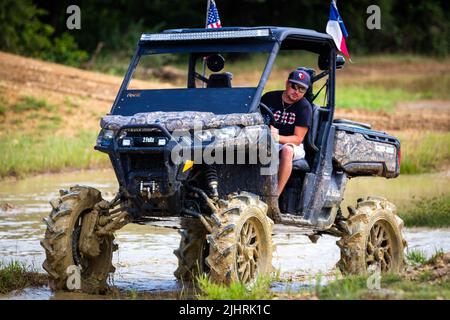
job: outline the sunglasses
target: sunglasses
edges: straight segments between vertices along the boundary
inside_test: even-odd
[[[295,83],[289,82],[291,88],[301,93],[305,93],[307,90],[307,88],[303,86],[299,85]]]

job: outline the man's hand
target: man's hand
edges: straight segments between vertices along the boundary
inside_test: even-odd
[[[278,142],[279,140],[279,130],[273,126],[272,125],[270,126],[272,137],[273,135],[274,140]]]

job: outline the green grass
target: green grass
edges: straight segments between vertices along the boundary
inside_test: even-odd
[[[10,291],[23,289],[27,287],[34,286],[41,286],[47,284],[47,278],[45,275],[37,273],[35,269],[23,263],[16,261],[11,261],[7,263],[0,261],[0,293],[3,294],[10,292]]]
[[[433,132],[419,132],[416,134],[408,134],[400,133],[399,136],[401,143],[401,150],[402,154],[401,163],[401,174],[415,174],[426,173],[436,171],[443,165],[450,163],[450,132],[443,133]]]
[[[348,87],[339,86],[336,90],[336,108],[349,109],[383,110],[389,112],[394,110],[396,104],[401,101],[407,101],[416,100],[417,97],[401,89],[389,89],[387,90],[377,86],[367,86],[363,87],[355,86],[346,86]]]
[[[15,113],[21,113],[32,110],[41,110],[43,109],[48,111],[52,111],[56,109],[56,106],[47,102],[44,98],[38,99],[31,96],[25,96],[21,98],[20,98],[18,102],[12,105],[11,106],[11,110]]]
[[[380,85],[385,89],[396,88],[404,90],[409,95],[402,101],[413,101],[419,99],[435,99],[450,100],[450,92],[448,89],[450,86],[450,75],[442,74],[436,75],[432,75],[409,76],[403,77],[399,77],[388,79],[382,79],[375,82],[367,82],[368,86],[376,85]]]
[[[37,129],[40,130],[42,134],[46,131],[56,131],[61,125],[64,119],[60,116],[56,115],[46,116],[48,115],[38,115],[36,117],[43,121],[38,124]]]
[[[6,102],[3,96],[0,95],[0,116],[1,116],[5,115],[7,108]]]
[[[403,220],[406,226],[411,227],[429,227],[433,228],[446,227],[450,227],[450,193],[440,196],[434,197],[430,199],[423,199],[418,201],[415,205],[410,208],[405,208],[400,211],[399,215]]]
[[[428,259],[426,263],[429,264],[435,264],[438,259],[442,259],[444,255],[445,254],[443,249],[441,248],[439,249],[437,249],[430,259]]]
[[[426,262],[427,260],[427,259],[424,252],[421,250],[416,249],[414,250],[408,250],[406,255],[406,259],[410,265],[411,264],[414,265],[418,264],[422,264]]]
[[[80,104],[72,97],[67,97],[67,95],[64,99],[64,104],[70,109],[75,108],[79,108],[80,106]]]
[[[316,290],[318,298],[324,300],[344,300],[389,299],[450,299],[450,283],[446,282],[426,283],[430,276],[424,271],[418,280],[407,280],[396,274],[381,274],[380,290],[374,289],[368,289],[367,282],[368,277],[362,276],[351,276],[331,282],[326,286],[321,287]]]
[[[237,282],[233,282],[228,286],[221,284],[213,284],[205,274],[198,277],[198,284],[200,291],[200,293],[196,295],[199,300],[265,300],[272,299],[274,296],[270,290],[270,286],[273,279],[270,277],[258,277],[252,285],[247,285]]]
[[[411,280],[399,274],[381,274],[379,288],[369,289],[369,284],[376,284],[370,276],[345,276],[347,277],[336,276],[336,280],[329,281],[326,285],[321,285],[321,276],[317,276],[315,280],[315,285],[295,291],[276,293],[271,292],[270,286],[273,279],[266,277],[259,278],[251,288],[248,288],[244,285],[237,283],[233,283],[229,286],[212,284],[206,276],[202,276],[198,278],[198,284],[201,291],[196,297],[201,300],[232,300],[236,299],[241,300],[249,300],[256,299],[262,300],[278,298],[283,299],[307,299],[316,297],[322,300],[355,300],[378,299],[450,299],[450,283],[443,281],[438,281],[428,282],[432,277],[431,271],[423,270],[415,279]],[[409,258],[417,262],[417,264],[432,263],[442,252],[438,252],[431,258],[427,260],[421,253],[415,251],[411,251]]]
[[[48,122],[44,123],[40,123],[37,127],[38,130],[45,131],[54,131],[58,129],[60,127],[59,124],[55,123]]]
[[[59,170],[77,168],[77,169],[106,166],[109,162],[107,156],[93,149],[96,139],[97,133],[91,132],[81,132],[74,137],[63,137],[52,135],[14,135],[6,136],[0,142],[0,150],[2,150],[0,157],[0,177],[10,176],[8,175],[23,177],[27,175],[35,173],[61,171]]]

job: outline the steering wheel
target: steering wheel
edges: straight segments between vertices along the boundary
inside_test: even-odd
[[[259,108],[262,115],[264,119],[264,124],[274,126],[276,121],[273,113],[270,108],[266,105],[264,103],[260,102],[259,104]]]

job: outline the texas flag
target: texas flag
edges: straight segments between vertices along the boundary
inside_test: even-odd
[[[331,2],[329,20],[326,27],[326,33],[331,35],[337,47],[347,58],[351,60],[348,52],[345,39],[348,37],[348,34],[343,21],[339,14],[336,4],[335,0],[332,0]]]

